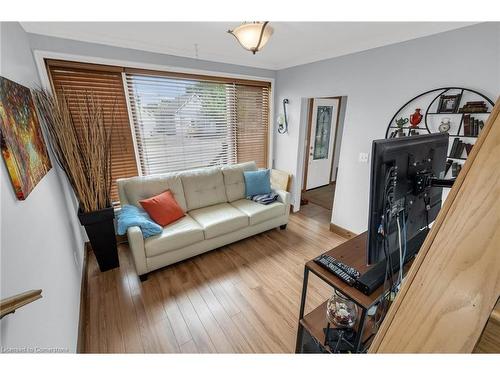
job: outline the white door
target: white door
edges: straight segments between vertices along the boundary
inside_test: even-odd
[[[337,115],[339,99],[313,99],[312,120],[310,131],[309,156],[308,163],[306,189],[307,190],[326,185],[330,183],[330,178],[331,172],[337,122]]]

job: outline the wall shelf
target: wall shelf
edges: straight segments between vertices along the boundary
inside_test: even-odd
[[[489,112],[460,112],[450,113],[432,112],[427,112],[427,115],[460,115],[471,114],[469,115],[476,114],[490,114],[491,112],[487,111]]]
[[[479,115],[487,115],[491,113],[491,109],[494,105],[493,101],[485,95],[475,90],[462,87],[443,87],[424,92],[407,101],[392,117],[387,127],[385,138],[390,138],[398,129],[402,129],[403,136],[415,136],[410,134],[406,134],[403,130],[415,129],[421,133],[438,133],[438,123],[441,117],[443,118],[450,117],[451,130],[454,134],[449,133],[448,136],[452,138],[468,138],[475,139],[479,136],[471,135],[463,135],[464,116],[469,115],[473,117]],[[456,112],[450,113],[446,113],[438,112],[439,98],[443,95],[449,95],[454,94],[459,95],[459,101]],[[423,117],[417,128],[409,126],[399,127],[395,124],[395,120],[399,118],[410,118],[410,114],[417,108],[426,108],[421,113]],[[474,112],[460,112],[467,101],[484,101],[487,105],[488,111]],[[464,161],[468,158],[457,157],[452,157],[448,153],[448,159]],[[399,133],[395,135],[398,137]],[[479,118],[484,119],[484,117]]]
[[[423,130],[427,130],[426,128],[416,127],[410,127],[406,126],[402,127],[394,126],[390,126],[390,128],[395,129],[408,129]]]

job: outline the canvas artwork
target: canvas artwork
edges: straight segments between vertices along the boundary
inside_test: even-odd
[[[41,131],[30,89],[0,76],[0,143],[1,151],[16,195],[19,200],[24,200],[44,176],[51,169],[51,164]]]

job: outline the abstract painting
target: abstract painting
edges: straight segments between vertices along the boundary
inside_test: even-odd
[[[0,76],[0,148],[16,195],[19,200],[24,200],[37,184],[51,168],[51,164],[41,131],[30,89]]]

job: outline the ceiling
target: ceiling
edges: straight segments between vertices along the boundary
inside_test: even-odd
[[[254,55],[242,48],[232,36],[225,32],[229,29],[238,26],[240,22],[21,22],[26,32],[96,43],[192,58],[277,70],[409,40],[467,26],[473,24],[464,22],[417,22],[413,23],[397,22],[270,22],[275,32],[263,50]]]

